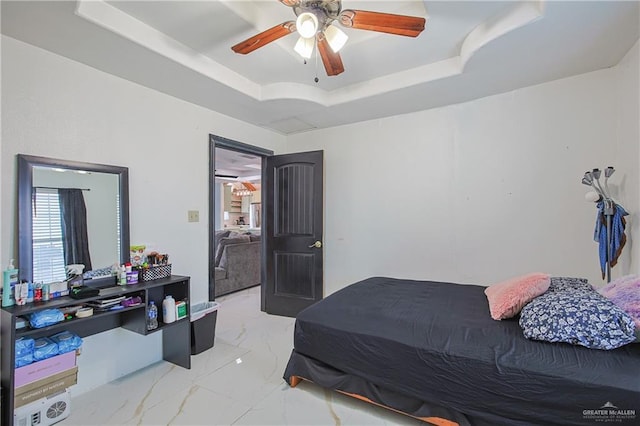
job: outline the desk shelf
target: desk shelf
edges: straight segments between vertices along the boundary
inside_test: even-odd
[[[95,312],[92,316],[81,318],[75,318],[57,323],[49,326],[36,329],[29,328],[16,330],[16,339],[23,337],[40,338],[38,337],[49,336],[65,330],[71,331],[80,327],[86,322],[97,321],[102,317],[111,316],[116,316],[128,311],[132,311],[141,309],[144,310],[146,305],[140,304],[138,305],[112,311]],[[86,337],[81,335],[82,333],[74,332],[82,337]]]
[[[185,321],[189,322],[189,318],[184,318],[171,323],[166,324],[164,323],[160,323],[159,321],[157,328],[152,330],[147,330],[146,334],[151,334],[156,332],[165,330],[168,328],[175,326],[184,321]]]
[[[1,425],[12,425],[14,413],[15,371],[15,340],[24,337],[37,338],[51,335],[67,330],[83,337],[89,336],[120,327],[142,335],[146,335],[162,331],[163,359],[185,368],[190,368],[191,344],[190,319],[189,321],[190,277],[173,275],[165,278],[123,286],[112,287],[101,289],[99,295],[79,300],[66,296],[43,302],[37,302],[21,306],[3,307],[0,312],[0,347],[1,351],[0,364],[1,369],[0,380],[2,386],[1,417]],[[16,318],[46,309],[58,309],[85,304],[90,301],[111,298],[117,296],[139,296],[144,300],[142,304],[113,311],[96,312],[91,316],[83,318],[76,318],[38,329],[24,329],[16,330]],[[166,295],[171,295],[177,300],[187,300],[187,317],[169,324],[162,323],[162,301]],[[158,307],[159,328],[150,331],[146,330],[147,306],[152,299]]]

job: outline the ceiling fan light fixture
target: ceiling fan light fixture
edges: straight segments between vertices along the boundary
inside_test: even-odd
[[[334,25],[328,25],[324,32],[325,37],[329,45],[334,53],[338,53],[342,48],[345,44],[348,39],[348,35]]]
[[[422,17],[353,9],[342,9],[342,0],[278,0],[283,4],[291,8],[297,19],[283,22],[257,34],[231,47],[233,51],[239,54],[247,54],[294,32],[298,33],[301,38],[296,42],[294,50],[304,58],[305,65],[317,48],[317,59],[320,58],[325,69],[327,76],[336,76],[345,71],[339,51],[345,46],[348,37],[339,27],[346,27],[358,30],[364,30],[415,38],[424,30],[426,19]],[[313,79],[317,83],[319,78]],[[332,25],[336,23],[341,25]]]
[[[309,12],[305,12],[300,14],[297,18],[296,23],[296,28],[301,37],[306,38],[310,38],[314,37],[318,30],[318,19],[315,14]]]
[[[314,47],[315,42],[315,38],[308,38],[300,37],[296,43],[294,50],[301,56],[306,59],[310,59],[312,55]]]

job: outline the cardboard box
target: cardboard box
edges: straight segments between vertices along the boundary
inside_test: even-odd
[[[55,374],[28,384],[20,387],[16,389],[14,399],[14,408],[17,408],[37,400],[64,390],[69,387],[77,383],[77,378],[78,366]]]
[[[14,387],[16,388],[21,387],[27,384],[35,382],[53,375],[70,369],[76,366],[76,351],[72,351],[67,353],[59,355],[21,367],[15,369],[14,382]]]

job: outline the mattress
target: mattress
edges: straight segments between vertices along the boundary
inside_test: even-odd
[[[605,416],[606,407],[615,406],[624,420],[631,420],[631,424],[640,420],[640,344],[627,345],[612,351],[601,351],[567,344],[532,341],[524,338],[516,319],[499,321],[491,320],[483,286],[375,277],[348,286],[301,312],[296,318],[293,359],[285,374],[285,380],[294,375],[315,380],[304,376],[308,368],[297,372],[295,354],[384,390],[464,414],[474,423],[521,425],[539,424],[562,425],[593,423],[597,416]],[[629,410],[636,410],[639,417],[633,419]]]

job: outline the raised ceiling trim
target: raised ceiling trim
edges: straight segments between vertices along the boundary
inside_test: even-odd
[[[256,99],[259,99],[260,85],[248,79],[195,50],[190,48],[150,26],[115,7],[101,0],[79,0],[75,11],[76,15],[165,57],[191,69],[207,77]]]
[[[233,71],[208,57],[169,37],[163,33],[102,0],[79,0],[76,10],[76,15],[132,41],[142,46],[258,101],[268,101],[290,99],[312,102],[327,107],[338,105],[379,95],[458,75],[464,72],[465,65],[475,53],[491,42],[507,34],[542,18],[544,9],[544,0],[519,3],[505,13],[483,22],[467,35],[461,45],[459,55],[444,60],[376,78],[331,91],[327,91],[311,85],[283,82],[261,85]]]
[[[462,44],[460,51],[461,64],[463,67],[472,56],[484,46],[497,39],[511,32],[534,22],[542,18],[545,4],[544,0],[540,0],[533,2],[526,2],[518,4],[504,13],[484,22],[471,31]]]

